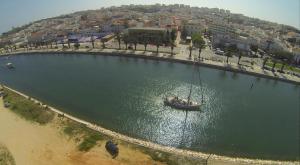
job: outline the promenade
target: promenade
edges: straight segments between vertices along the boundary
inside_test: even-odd
[[[148,51],[136,50],[132,50],[116,49],[112,42],[109,47],[104,49],[94,48],[81,48],[76,50],[71,48],[72,49],[60,49],[62,48],[54,49],[36,49],[32,50],[18,49],[12,52],[0,54],[0,56],[5,56],[17,54],[23,54],[46,53],[66,53],[66,54],[70,53],[85,54],[108,55],[115,56],[113,55],[130,57],[147,58],[151,59],[178,62],[182,63],[193,64],[194,62],[198,65],[235,72],[252,75],[259,77],[269,78],[272,79],[292,83],[299,85],[300,83],[300,77],[293,75],[285,73],[275,72],[269,71],[271,70],[262,69],[260,65],[248,65],[244,64],[239,66],[234,60],[234,58],[229,60],[229,64],[225,62],[225,57],[221,57],[217,58],[212,55],[212,51],[207,48],[202,51],[201,56],[201,60],[197,59],[197,51],[193,51],[191,59],[188,54],[188,52],[185,47],[181,45],[181,49],[177,48],[174,49],[174,53],[172,56],[169,49],[169,53],[167,48],[163,48],[164,52],[156,53],[156,48],[149,46]]]

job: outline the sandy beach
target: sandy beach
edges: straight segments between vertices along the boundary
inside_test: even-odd
[[[29,165],[45,165],[62,164],[66,165],[81,164],[89,165],[96,164],[110,164],[114,165],[125,164],[162,164],[162,163],[153,161],[150,156],[131,148],[121,144],[119,145],[120,153],[116,159],[112,159],[110,155],[106,151],[104,147],[106,141],[100,141],[97,145],[88,152],[80,152],[76,147],[77,145],[75,141],[62,133],[61,126],[57,120],[61,120],[57,116],[54,120],[46,125],[39,125],[23,119],[8,109],[4,108],[2,98],[0,101],[0,144],[5,145],[14,157],[16,164]]]

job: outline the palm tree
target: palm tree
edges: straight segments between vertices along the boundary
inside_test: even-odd
[[[117,32],[116,35],[119,47],[120,50],[121,48],[121,37],[119,32]]]
[[[147,37],[144,36],[142,40],[143,40],[143,44],[145,49],[144,50],[145,52],[149,41]]]
[[[135,38],[132,38],[132,41],[134,45],[134,49],[136,50],[138,42],[137,38],[133,37]]]
[[[251,43],[250,48],[254,53],[255,51],[255,55],[257,55],[258,50],[258,46],[256,45],[252,45]]]
[[[205,42],[202,37],[201,34],[194,34],[192,37],[193,44],[199,49],[199,53],[198,58],[199,60],[201,56],[202,49],[205,48]]]
[[[273,64],[272,69],[273,73],[275,70],[274,70],[277,63],[277,61],[278,60],[274,59],[272,60]]]
[[[287,63],[283,61],[281,67],[280,72],[283,73],[283,71],[284,67],[288,64]]]
[[[228,65],[229,61],[229,57],[231,57],[231,51],[227,51],[229,52],[226,52],[225,56],[226,54],[226,62]]]
[[[91,41],[93,50],[95,48],[94,44],[95,40],[93,36],[91,36]]]
[[[101,40],[103,50],[106,46],[105,45],[105,41],[102,37]]]
[[[229,61],[229,57],[233,56],[232,55],[232,50],[229,48],[228,47],[225,53],[226,59],[226,61],[227,65]]]
[[[49,44],[49,40],[44,40],[42,43],[44,47],[45,45],[47,50],[49,47],[48,42]]]
[[[53,39],[51,39],[50,42],[50,47],[52,50],[53,46]]]
[[[191,60],[192,54],[192,50],[193,48],[190,44],[189,49],[189,57]]]
[[[172,57],[174,55],[173,50],[174,52],[174,47],[175,45],[173,41],[171,44],[171,55]]]
[[[80,45],[79,43],[75,43],[74,45],[75,49],[79,49]]]
[[[240,61],[242,57],[243,53],[242,55],[242,52],[239,52],[238,63],[238,65],[240,65]]]
[[[282,65],[280,71],[283,72],[284,67],[290,63],[291,63],[291,62],[293,58],[293,54],[289,52],[283,51],[278,51],[280,52],[276,52],[274,53],[275,57],[276,58],[280,59],[282,61]]]
[[[263,70],[266,64],[269,59],[270,58],[264,58],[263,65],[262,64],[262,68]]]
[[[232,53],[235,52],[237,52],[237,45],[234,44],[230,45],[230,46],[226,48],[225,56],[227,57],[226,61],[228,64],[229,61],[229,57],[232,57]]]
[[[67,42],[69,50],[70,48],[70,40],[68,38]]]
[[[158,54],[160,45],[161,45],[162,41],[162,39],[161,38],[157,38],[155,42],[157,49],[156,53]]]
[[[129,35],[126,33],[122,36],[123,41],[124,41],[126,49],[125,47],[126,51],[128,47],[127,46],[130,41]]]
[[[146,40],[143,42],[143,44],[145,49],[144,50],[145,52],[148,44]]]

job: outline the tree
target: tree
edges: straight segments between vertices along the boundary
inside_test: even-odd
[[[283,73],[283,71],[284,67],[288,64],[285,62],[280,63],[282,64],[281,67],[280,72]]]
[[[192,54],[192,50],[193,48],[190,44],[189,49],[189,57],[191,60]]]
[[[226,59],[226,61],[227,65],[229,61],[229,57],[233,56],[232,55],[232,49],[228,48],[227,47],[225,53]]]
[[[263,70],[266,64],[269,59],[270,58],[264,58],[263,65],[262,64],[262,68]]]
[[[118,40],[119,49],[121,49],[121,37],[119,32],[117,32],[116,34],[117,42]]]
[[[174,41],[171,41],[171,56],[173,56],[174,47],[175,45]]]
[[[171,38],[170,39],[174,42],[176,39],[176,30],[174,29],[172,29],[171,34]]]
[[[192,37],[192,39],[194,46],[198,48],[199,49],[199,53],[198,58],[200,59],[202,49],[205,48],[205,42],[202,37],[201,34],[197,33],[196,35],[195,33]]]
[[[225,52],[225,56],[227,57],[226,62],[227,64],[229,61],[229,57],[232,57],[232,53],[237,52],[237,45],[233,44],[229,45],[231,46],[226,47]]]
[[[95,48],[94,45],[95,40],[93,36],[91,36],[91,41],[93,50]]]
[[[130,42],[134,44],[134,49],[135,51],[138,43],[138,39],[135,37],[130,37]]]
[[[241,51],[239,52],[238,61],[238,65],[240,65],[240,61],[243,55]]]
[[[147,50],[147,46],[149,41],[148,37],[144,36],[142,40],[145,50],[144,48],[144,52],[145,51]]]
[[[156,54],[157,53],[158,55],[159,48],[162,43],[162,39],[163,38],[160,37],[156,38],[155,43],[155,44],[157,48]]]
[[[53,39],[51,39],[49,40],[50,46],[51,50],[53,47]]]
[[[181,38],[185,40],[187,36],[187,31],[185,27],[184,25],[181,31]]]
[[[123,33],[122,39],[125,44],[126,49],[125,47],[126,51],[128,47],[127,46],[130,41],[129,35],[126,33],[124,35]]]
[[[255,55],[257,55],[258,50],[258,46],[256,45],[252,45],[251,43],[250,47],[251,51],[255,52]]]
[[[280,71],[283,72],[284,67],[292,62],[293,58],[293,54],[289,52],[285,51],[277,51],[279,52],[274,52],[274,54],[275,58],[281,60],[282,65]]]
[[[74,45],[75,49],[79,49],[80,45],[79,43],[75,43]]]
[[[275,59],[273,59],[272,61],[273,63],[272,69],[273,73],[275,70],[274,70],[276,65],[278,61]]]
[[[105,44],[105,39],[101,38],[102,48],[104,49],[106,47]]]
[[[69,50],[70,48],[70,40],[68,38],[67,42]]]
[[[267,43],[266,51],[269,52],[270,52],[271,46],[273,43],[273,41],[269,40],[266,41]]]

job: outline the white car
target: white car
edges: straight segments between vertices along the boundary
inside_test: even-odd
[[[219,51],[218,49],[214,52],[219,55],[224,55],[224,51],[220,50]]]

